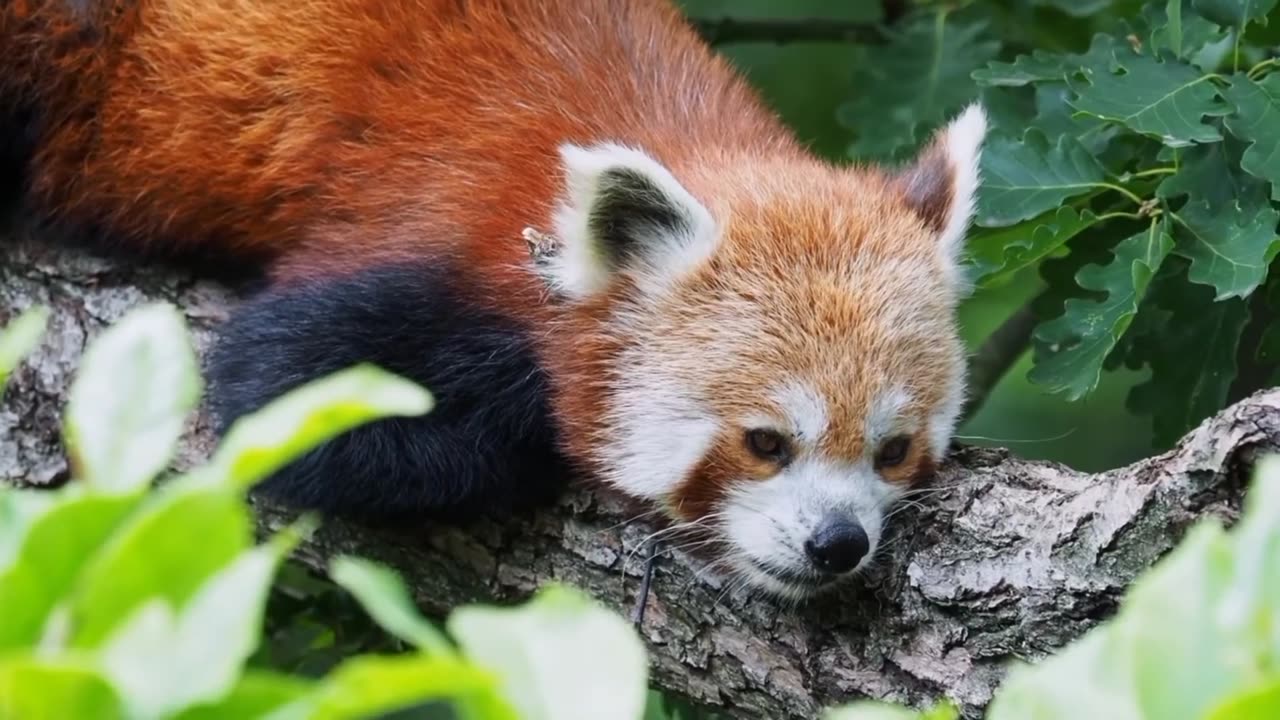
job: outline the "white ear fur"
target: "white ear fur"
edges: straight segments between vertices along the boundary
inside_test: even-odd
[[[939,246],[948,262],[954,265],[958,263],[964,237],[973,213],[976,196],[980,183],[979,170],[981,147],[987,131],[987,118],[981,104],[973,103],[936,135],[915,161],[900,175],[898,181],[907,202],[937,234]]]
[[[953,256],[957,256],[973,213],[980,182],[980,165],[981,147],[987,131],[987,119],[983,107],[977,103],[973,103],[948,125],[944,132],[946,150],[955,174],[952,207],[945,228],[940,237],[940,242]]]
[[[637,271],[646,284],[663,281],[696,264],[713,250],[717,233],[710,212],[695,199],[666,168],[644,152],[610,142],[586,148],[566,143],[559,148],[566,174],[565,194],[554,216],[555,236],[560,245],[559,251],[544,263],[544,273],[557,291],[574,298],[583,298],[604,290],[615,273],[624,270]]]

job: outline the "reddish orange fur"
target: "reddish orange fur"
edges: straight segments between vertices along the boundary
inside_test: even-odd
[[[78,17],[63,0],[17,0],[0,11],[0,48],[18,67],[0,89],[41,109],[48,124],[32,164],[31,201],[51,215],[103,228],[111,237],[159,252],[204,245],[247,258],[275,256],[272,274],[279,281],[350,270],[395,257],[456,253],[473,274],[477,300],[535,316],[542,290],[521,267],[526,255],[521,229],[548,217],[563,180],[558,144],[621,139],[644,148],[679,175],[691,171],[707,151],[731,157],[802,159],[800,147],[725,61],[711,53],[667,0],[592,2],[573,0],[258,0],[103,0],[92,18]],[[570,318],[572,347],[546,349],[566,368],[562,408],[570,440],[588,437],[599,414],[598,368],[614,350],[614,340],[597,335],[590,317],[604,312],[610,299],[601,297],[594,310]]]
[[[465,269],[473,300],[536,327],[537,351],[548,368],[564,449],[589,470],[600,470],[611,398],[624,352],[640,347],[667,360],[663,371],[705,398],[722,424],[711,448],[664,496],[668,509],[683,520],[707,517],[736,482],[761,482],[777,472],[745,451],[739,420],[778,411],[763,392],[785,378],[801,379],[823,397],[828,429],[814,453],[851,466],[871,452],[863,433],[868,409],[893,385],[912,399],[899,413],[918,429],[906,461],[882,475],[901,486],[933,472],[928,423],[959,386],[949,262],[937,239],[955,210],[954,164],[940,139],[909,175],[833,167],[809,157],[731,68],[704,45],[668,0],[92,0],[93,13],[76,14],[72,0],[11,0],[0,9],[0,54],[14,71],[0,78],[0,96],[37,110],[43,133],[31,165],[30,202],[54,217],[91,226],[140,249],[163,252],[205,247],[249,263],[268,256],[273,281],[290,284],[398,259],[449,258]],[[642,148],[675,176],[721,224],[720,246],[640,328],[608,323],[611,310],[637,293],[629,278],[563,313],[543,302],[546,288],[528,268],[522,229],[549,222],[566,180],[560,144],[591,145],[606,140]],[[744,305],[770,318],[758,327],[733,326]]]
[[[76,24],[64,2],[23,0],[5,8],[0,42],[20,52],[19,83],[40,106],[59,109],[34,162],[34,198],[60,215],[102,224],[114,234],[139,243],[218,243],[232,250],[290,252],[276,274],[285,277],[363,266],[372,258],[443,251],[425,245],[445,239],[500,285],[499,294],[523,289],[524,276],[503,271],[523,260],[519,233],[531,218],[546,217],[561,179],[557,144],[625,136],[678,169],[691,149],[716,145],[752,155],[791,146],[787,135],[723,61],[711,54],[667,3],[651,0],[622,3],[527,0],[292,0],[211,2],[139,0],[106,25],[119,39],[101,42],[100,53],[69,46],[66,28]],[[681,79],[693,71],[702,83],[695,104],[671,102]],[[574,46],[590,63],[565,64],[562,46]]]

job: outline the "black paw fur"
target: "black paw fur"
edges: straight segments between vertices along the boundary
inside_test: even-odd
[[[299,459],[259,486],[259,492],[295,506],[349,517],[397,522],[433,517],[458,518],[545,501],[553,496],[568,478],[567,466],[555,446],[555,434],[547,402],[547,383],[534,358],[527,336],[513,321],[461,301],[455,273],[414,265],[398,265],[375,268],[329,280],[302,282],[266,290],[241,306],[224,328],[209,358],[210,404],[222,428],[294,387],[361,362],[372,363],[424,385],[435,397],[436,407],[424,417],[383,419],[345,433]]]

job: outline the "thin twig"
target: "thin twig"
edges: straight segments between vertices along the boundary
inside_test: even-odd
[[[970,419],[977,413],[997,384],[1030,345],[1037,318],[1032,306],[1033,299],[1017,310],[989,335],[971,358],[969,366],[969,393],[962,415],[962,421]]]
[[[817,18],[789,19],[749,19],[725,17],[721,18],[695,18],[690,21],[709,44],[716,45],[748,43],[770,43],[779,44],[800,42],[877,44],[885,42],[887,34],[883,27],[869,23]]]
[[[1236,355],[1237,373],[1229,388],[1227,402],[1234,403],[1273,383],[1278,366],[1275,359],[1260,356],[1258,352],[1267,332],[1274,324],[1276,318],[1265,286],[1257,289],[1248,300],[1249,319],[1246,323]]]
[[[659,540],[655,539],[649,542],[649,553],[646,561],[639,593],[632,614],[633,625],[638,628],[642,626],[653,577],[657,560]]]

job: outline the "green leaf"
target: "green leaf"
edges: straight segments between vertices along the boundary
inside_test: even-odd
[[[1070,70],[1070,59],[1062,54],[1036,50],[1030,55],[1019,55],[1012,63],[1000,62],[991,62],[985,67],[972,72],[971,76],[979,85],[999,87],[1020,87],[1041,82],[1065,80]]]
[[[1090,116],[1075,112],[1069,102],[1072,94],[1066,83],[1045,83],[1036,86],[1034,100],[1037,111],[1029,124],[1048,137],[1069,136],[1077,141],[1092,157],[1099,158],[1115,137],[1123,132],[1121,128]]]
[[[316,446],[359,425],[385,417],[423,415],[431,410],[433,401],[429,393],[420,386],[371,365],[359,365],[307,384],[280,397],[261,410],[238,420],[230,429],[209,466],[197,473],[242,488],[250,487]]]
[[[231,691],[218,701],[193,706],[177,715],[173,720],[247,720],[264,719],[270,714],[305,697],[309,693],[314,692],[315,684],[297,677],[264,671],[250,671],[243,675]]]
[[[0,392],[4,389],[8,377],[26,355],[36,347],[45,331],[50,313],[46,307],[32,307],[23,312],[10,322],[0,333]]]
[[[982,105],[988,119],[988,133],[993,135],[1002,134],[1006,135],[1021,134],[1030,124],[1035,111],[1034,100],[1025,93],[1007,91],[1001,88],[986,87],[980,91],[978,100]]]
[[[30,490],[22,490],[0,485],[0,569],[7,569],[16,561],[32,526],[44,515],[58,505],[59,493]]]
[[[454,654],[454,648],[445,636],[420,615],[400,577],[388,568],[354,557],[342,556],[333,560],[329,574],[332,580],[354,595],[365,609],[382,628],[405,641],[431,654]]]
[[[1028,130],[1022,141],[996,137],[987,143],[981,158],[983,179],[978,198],[977,223],[986,227],[1006,226],[1027,220],[1059,206],[1066,200],[1095,190],[1105,179],[1105,172],[1089,152],[1072,137],[1060,137],[1052,147],[1042,131]]]
[[[1062,316],[1039,327],[1036,332],[1037,354],[1035,365],[1029,376],[1032,381],[1044,385],[1052,392],[1065,393],[1069,400],[1079,399],[1096,387],[1106,358],[1128,328],[1153,276],[1174,245],[1163,223],[1153,221],[1148,229],[1119,243],[1110,264],[1085,266],[1076,276],[1080,286],[1086,289],[1107,293],[1106,300],[1072,299],[1066,301],[1066,311]]]
[[[135,714],[144,717],[162,717],[198,704],[220,701],[235,687],[243,666],[259,642],[267,598],[279,563],[297,541],[286,534],[267,544],[244,552],[201,586],[177,612],[168,599],[157,596],[126,617],[102,648],[103,671],[109,676]]]
[[[525,720],[524,716],[517,714],[498,691],[498,683],[492,674],[456,657],[407,654],[394,656],[363,655],[354,657],[344,662],[325,678],[312,695],[296,703],[271,720],[363,720],[435,702],[448,701],[464,720]]]
[[[517,608],[465,607],[457,610],[449,617],[448,630],[461,646],[466,656],[501,675],[505,694],[526,720],[561,720],[605,718],[641,718],[645,707],[647,660],[644,648],[629,624],[622,618],[600,607],[581,592],[560,586],[544,587],[529,603]]]
[[[1067,205],[1025,223],[976,233],[966,242],[971,261],[971,277],[978,287],[990,287],[998,285],[1022,270],[1035,264],[1059,250],[1073,237],[1097,222],[1097,216],[1087,210],[1082,213]]]
[[[1264,17],[1276,4],[1276,0],[1194,0],[1194,6],[1197,12],[1209,20],[1220,25],[1236,28],[1241,28],[1250,22]]]
[[[78,647],[94,647],[112,632],[118,622],[136,608],[158,598],[180,608],[209,578],[251,546],[253,536],[252,523],[241,496],[225,489],[187,483],[166,485],[121,527],[85,569],[72,600],[73,642]]]
[[[1181,57],[1183,49],[1183,29],[1182,20],[1184,0],[1167,0],[1166,5],[1167,22],[1164,35],[1168,42],[1168,46],[1173,52],[1175,56]]]
[[[1052,83],[1062,83],[1085,68],[1107,62],[1112,58],[1117,44],[1115,38],[1109,35],[1096,34],[1091,41],[1090,48],[1084,53],[1066,53],[1035,50],[1029,55],[1018,55],[1012,63],[1002,62],[990,62],[985,68],[974,71],[971,76],[980,85],[1002,87],[1019,87],[1031,84]]]
[[[1280,678],[1258,688],[1229,697],[1204,716],[1206,720],[1273,720],[1280,716]]]
[[[823,720],[958,720],[959,712],[955,706],[945,702],[923,712],[919,712],[903,707],[875,701],[863,701],[827,711],[823,716]]]
[[[78,486],[69,486],[56,494],[56,502],[44,506],[43,512],[29,520],[20,545],[11,560],[0,567],[0,629],[0,649],[34,645],[39,639],[54,608],[68,595],[88,560],[102,545],[136,503],[137,495],[107,495],[83,493]],[[25,492],[41,491],[10,491],[0,497],[16,497]]]
[[[1231,553],[1224,532],[1216,525],[1208,522],[1193,529],[1188,538],[1151,572],[1138,580],[1127,595],[1124,628],[1135,647],[1134,678],[1137,700],[1146,717],[1198,720],[1216,699],[1239,688],[1245,674],[1232,667],[1231,656],[1247,645],[1249,640],[1221,624],[1217,611],[1232,577]]]
[[[1262,458],[1255,466],[1253,482],[1244,500],[1244,517],[1232,531],[1235,545],[1235,575],[1223,599],[1221,611],[1215,618],[1239,636],[1249,638],[1252,653],[1237,653],[1236,661],[1251,654],[1253,663],[1269,678],[1280,678],[1280,456],[1273,454]],[[1237,662],[1237,669],[1248,667]]]
[[[1255,47],[1274,47],[1280,44],[1280,6],[1273,2],[1271,10],[1257,22],[1253,22],[1249,24],[1244,35],[1241,39],[1242,44],[1247,43]]]
[[[1267,202],[1264,184],[1240,170],[1240,144],[1229,138],[1227,142],[1191,147],[1181,154],[1176,173],[1167,176],[1157,188],[1157,196],[1168,199],[1185,196],[1191,202],[1204,201],[1215,212],[1235,214],[1237,206],[1248,207],[1252,206],[1263,207]]]
[[[1280,200],[1280,73],[1268,75],[1261,83],[1250,80],[1242,75],[1234,76],[1225,92],[1227,98],[1235,107],[1235,113],[1227,117],[1225,122],[1229,130],[1238,137],[1251,143],[1242,158],[1242,168],[1253,175],[1271,183],[1273,199]]]
[[[1116,49],[1113,63],[1085,68],[1086,82],[1072,83],[1078,97],[1071,103],[1077,110],[1127,127],[1136,132],[1156,138],[1170,147],[1221,141],[1222,136],[1214,126],[1204,122],[1204,118],[1226,114],[1230,110],[1221,99],[1209,76],[1186,64],[1174,61],[1160,62],[1148,56],[1135,54],[1130,49]]]
[[[1148,291],[1169,314],[1159,331],[1144,338],[1144,354],[1151,369],[1150,379],[1132,389],[1127,402],[1132,410],[1152,417],[1155,441],[1162,444],[1170,444],[1223,407],[1237,373],[1236,355],[1243,330],[1250,317],[1246,302],[1236,298],[1215,303],[1208,288],[1186,282],[1183,275],[1163,278]]]
[[[1261,465],[1246,500],[1245,516],[1228,538],[1213,520],[1196,527],[1191,536],[1154,569],[1136,582],[1126,598],[1126,629],[1137,649],[1134,666],[1138,700],[1147,717],[1199,720],[1224,698],[1247,691],[1265,677],[1276,677],[1279,657],[1272,642],[1280,614],[1280,493],[1280,480],[1272,461]]]
[[[1228,37],[1223,29],[1195,13],[1191,8],[1192,0],[1166,0],[1164,7],[1149,2],[1143,9],[1142,18],[1149,30],[1147,40],[1152,55],[1158,56],[1170,53],[1176,58],[1184,59],[1199,68],[1209,71],[1216,67],[1214,47]]]
[[[861,90],[838,111],[841,122],[857,134],[849,154],[855,157],[884,159],[900,158],[924,139],[928,133],[977,97],[977,86],[969,75],[997,55],[999,44],[988,38],[985,24],[958,20],[945,10],[917,14],[905,19],[889,32],[887,43],[865,49],[865,56],[855,69],[851,85]]]
[[[122,705],[111,685],[86,662],[43,659],[19,656],[0,659],[0,720],[115,720],[128,718]]]
[[[1133,648],[1116,640],[1104,624],[1038,665],[1018,665],[1013,667],[997,691],[987,711],[986,720],[1078,720],[1082,718],[1105,718],[1109,720],[1146,720],[1135,711],[1132,698],[1130,666]]]
[[[1206,201],[1188,203],[1174,216],[1179,222],[1178,253],[1191,260],[1189,280],[1216,288],[1216,300],[1249,296],[1265,278],[1270,262],[1280,248],[1280,240],[1275,233],[1280,214],[1269,206],[1246,208],[1237,205],[1227,210],[1213,211]]]
[[[181,435],[186,416],[198,401],[201,387],[197,364],[182,315],[169,304],[154,304],[132,311],[91,343],[83,358],[81,368],[70,390],[65,429],[67,447],[76,475],[96,487],[127,492],[149,483],[166,466]]]

